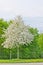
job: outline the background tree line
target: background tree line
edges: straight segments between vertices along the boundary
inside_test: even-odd
[[[34,35],[34,39],[31,43],[30,41],[30,44],[25,45],[27,44],[21,45],[20,44],[19,51],[19,58],[22,59],[31,59],[35,58],[33,59],[38,58],[43,58],[43,33],[40,33],[39,35],[37,28],[34,28],[30,27],[29,30],[31,33],[32,34]],[[8,48],[4,48],[1,44],[5,41],[5,37],[1,36],[6,33],[3,32],[10,26],[8,25],[11,25],[13,20],[9,21],[9,22],[2,19],[0,19],[0,59],[10,59],[9,52],[10,54],[10,49]],[[11,55],[12,57],[10,58],[14,59],[17,58],[17,54],[16,51],[17,53],[17,48],[15,47],[14,46],[11,50]]]

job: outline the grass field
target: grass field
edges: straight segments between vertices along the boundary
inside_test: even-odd
[[[43,62],[43,59],[13,59],[11,60],[0,60],[0,63],[32,63],[39,62]]]

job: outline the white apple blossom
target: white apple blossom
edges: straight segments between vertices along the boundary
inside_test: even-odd
[[[12,22],[12,23],[7,29],[5,32],[6,41],[2,44],[5,48],[10,48],[10,49],[16,45],[20,44],[24,44],[29,43],[33,40],[34,36],[29,32],[28,27],[29,26],[24,25],[23,21],[21,20],[23,19],[18,18],[16,19]]]

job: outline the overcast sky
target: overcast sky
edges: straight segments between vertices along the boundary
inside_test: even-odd
[[[10,19],[14,17],[15,16],[20,15],[24,17],[31,17],[29,18],[36,17],[43,17],[43,0],[0,0],[0,18]],[[30,23],[31,23],[31,22],[30,21]],[[40,23],[41,23],[41,22],[40,21]],[[43,25],[43,22],[42,23]]]
[[[14,15],[23,15],[23,16],[36,17],[36,16],[40,16],[43,17],[43,0],[0,0],[0,14],[4,14],[5,13],[5,17],[6,15],[11,15],[11,16],[13,15],[14,16]],[[15,14],[13,15],[13,14]],[[2,16],[2,15],[1,16]]]

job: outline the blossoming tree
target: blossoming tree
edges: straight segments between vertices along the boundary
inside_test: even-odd
[[[4,35],[6,38],[5,42],[1,44],[6,48],[12,49],[10,48],[17,46],[17,57],[19,60],[19,45],[21,44],[25,44],[30,43],[33,39],[34,38],[32,34],[30,33],[28,29],[29,27],[25,25],[24,24],[21,18],[21,17],[18,16],[12,23],[10,26],[9,24],[9,26],[5,32],[5,35]],[[11,51],[10,53],[10,60],[11,58]]]

